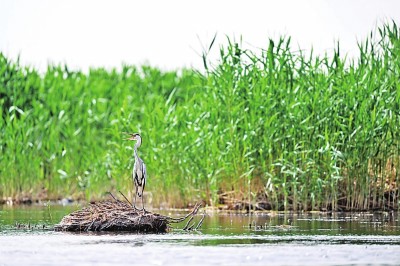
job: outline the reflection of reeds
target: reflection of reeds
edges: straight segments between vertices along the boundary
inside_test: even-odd
[[[130,178],[133,150],[121,137],[122,131],[140,131],[144,139],[142,153],[148,167],[149,177],[147,189],[153,193],[155,206],[167,201],[170,206],[181,206],[199,198],[211,204],[218,203],[218,194],[234,190],[231,196],[253,204],[260,195],[265,195],[273,209],[366,209],[399,207],[399,177],[400,73],[400,39],[397,25],[393,23],[379,27],[377,36],[372,35],[359,45],[360,56],[353,60],[345,60],[337,46],[332,55],[320,56],[291,51],[290,38],[282,38],[275,42],[270,40],[268,47],[258,53],[242,49],[240,44],[229,42],[228,46],[220,48],[220,63],[212,68],[205,58],[208,72],[204,75],[188,70],[177,72],[165,72],[149,67],[138,68],[125,65],[121,71],[93,69],[87,74],[68,70],[67,67],[49,67],[44,75],[39,75],[33,68],[24,68],[0,55],[0,100],[2,115],[0,122],[0,195],[16,197],[24,193],[36,197],[36,191],[46,190],[46,196],[55,198],[65,194],[88,199],[101,197],[104,192],[121,190],[125,192],[132,189]]]

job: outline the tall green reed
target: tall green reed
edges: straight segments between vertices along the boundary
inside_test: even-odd
[[[244,49],[240,42],[228,41],[228,45],[220,47],[220,62],[213,67],[203,56],[206,68],[205,75],[190,69],[166,72],[147,66],[139,67],[124,65],[121,70],[92,69],[87,73],[69,70],[66,66],[49,66],[45,74],[39,74],[35,69],[23,66],[0,55],[0,101],[2,114],[0,122],[0,196],[20,197],[25,196],[55,198],[70,196],[92,200],[104,197],[107,190],[115,193],[119,190],[131,197],[132,183],[130,175],[133,162],[133,143],[124,141],[121,132],[141,132],[144,140],[139,152],[147,165],[149,174],[147,190],[155,205],[183,206],[200,199],[211,205],[218,204],[222,194],[228,192],[239,202],[254,203],[261,199],[269,202],[273,209],[282,210],[399,208],[399,106],[400,102],[399,69],[400,44],[397,25],[393,22],[379,27],[377,35],[372,35],[359,45],[359,58],[347,59],[341,55],[339,42],[332,54],[315,56],[313,52],[293,51],[290,38],[270,39],[266,50],[252,51]],[[209,49],[215,49],[214,39]]]

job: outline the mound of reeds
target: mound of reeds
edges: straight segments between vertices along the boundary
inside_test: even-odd
[[[143,233],[166,233],[169,229],[171,223],[179,223],[189,218],[187,225],[182,229],[189,230],[195,227],[189,229],[188,224],[192,221],[193,217],[197,212],[200,206],[199,204],[195,205],[194,209],[187,215],[181,218],[174,218],[155,213],[135,209],[130,204],[117,200],[109,201],[92,203],[88,206],[82,209],[65,216],[64,217],[59,224],[55,225],[54,229],[57,231],[127,231]],[[202,219],[195,228],[196,229],[200,227]]]

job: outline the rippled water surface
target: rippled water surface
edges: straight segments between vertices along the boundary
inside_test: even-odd
[[[198,232],[185,232],[179,229],[184,225],[172,225],[176,228],[167,234],[155,235],[145,235],[133,233],[68,233],[51,231],[51,227],[60,221],[63,216],[78,208],[73,206],[66,207],[58,206],[47,207],[43,206],[13,207],[1,206],[0,211],[0,265],[133,265],[279,265],[400,265],[400,229],[399,214],[390,212],[378,213],[338,214],[316,213],[299,214],[269,213],[260,213],[249,215],[234,213],[208,213],[202,227]],[[180,216],[180,213],[171,213],[172,216]]]

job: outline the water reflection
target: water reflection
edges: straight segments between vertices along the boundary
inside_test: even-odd
[[[400,226],[398,213],[303,213],[299,214],[287,213],[258,213],[250,215],[246,214],[224,213],[226,214],[210,214],[204,222],[204,226],[202,232],[209,234],[231,233],[235,234],[276,234],[325,235],[351,234],[360,235],[400,235],[399,226]]]
[[[51,227],[66,214],[81,207],[79,206],[62,207],[58,206],[44,207],[33,206],[29,207],[7,208],[3,206],[0,210],[0,264],[13,265],[86,265],[90,264],[113,265],[130,265],[134,262],[144,265],[295,265],[314,265],[375,264],[397,265],[400,260],[400,229],[398,213],[359,213],[355,214],[341,213],[304,213],[300,214],[280,213],[256,213],[251,215],[235,213],[208,213],[200,231],[187,232],[180,229],[184,224],[174,225],[175,229],[166,234],[144,234],[121,232],[114,233],[98,232],[83,232],[77,233],[52,231]],[[19,224],[46,225],[49,229],[17,229],[14,225]],[[172,216],[179,216],[183,213],[171,213]]]
[[[316,236],[320,235],[331,236],[356,235],[360,236],[385,235],[400,235],[400,230],[399,213],[393,212],[359,213],[324,213],[320,212],[308,213],[295,213],[261,212],[250,214],[246,214],[235,212],[209,212],[206,217],[199,233],[210,236],[218,235],[225,236],[244,236],[248,235],[273,236],[310,236],[308,235]],[[4,233],[10,230],[23,229],[31,229],[33,228],[16,228],[19,224],[33,226],[37,226],[33,229],[45,229],[50,230],[52,226],[60,221],[64,215],[81,208],[81,206],[60,206],[57,205],[53,206],[20,206],[16,207],[0,206],[0,230]],[[179,230],[185,224],[173,224],[172,234],[182,234],[186,233]],[[182,212],[164,213],[175,217],[182,216]],[[109,233],[83,233],[86,234],[111,234]],[[241,243],[247,243],[249,239],[244,239]],[[255,243],[260,240],[255,240],[250,243]],[[238,239],[232,242],[238,242]]]
[[[0,230],[2,226],[9,225],[21,224],[28,225],[26,224],[39,225],[37,224],[43,225],[52,226],[60,221],[63,216],[82,207],[78,205],[60,206],[62,205],[26,205],[16,206],[0,205]]]

